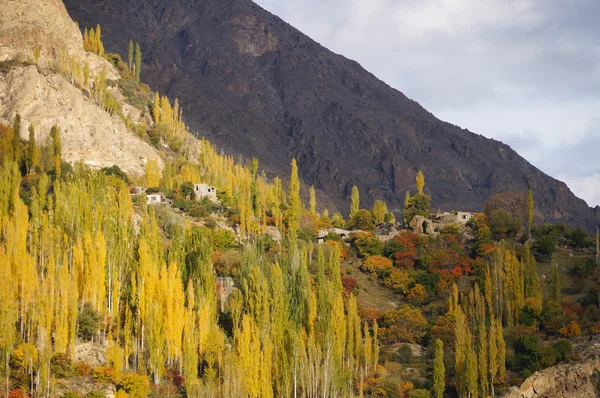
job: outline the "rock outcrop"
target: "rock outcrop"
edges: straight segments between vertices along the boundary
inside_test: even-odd
[[[579,362],[561,364],[536,372],[524,381],[520,387],[512,387],[502,398],[593,398],[600,397],[600,340],[590,341],[584,340],[575,346],[575,351],[580,358]]]
[[[3,0],[0,4],[0,62],[13,61],[10,65],[6,64],[0,71],[0,123],[11,125],[17,113],[21,114],[22,122],[21,137],[27,140],[29,124],[35,127],[37,141],[43,143],[47,138],[52,126],[56,125],[60,128],[64,160],[71,163],[82,162],[94,168],[116,165],[129,174],[143,175],[147,159],[156,159],[162,169],[163,162],[155,149],[128,131],[122,119],[116,116],[112,116],[88,98],[86,93],[56,72],[61,58],[76,63],[81,67],[87,64],[90,68],[90,79],[103,71],[107,79],[116,80],[120,75],[109,62],[99,56],[86,52],[83,47],[81,33],[67,12],[61,0]],[[34,54],[37,48],[40,54]]]
[[[0,4],[0,62],[8,60],[29,61],[37,63],[42,68],[53,68],[63,53],[69,58],[73,57],[83,66],[86,62],[90,67],[92,77],[105,68],[109,79],[118,79],[118,74],[106,60],[88,53],[84,50],[81,33],[77,25],[70,17],[64,6],[62,0],[3,0]],[[39,55],[34,54],[39,50]]]
[[[520,387],[512,387],[504,397],[505,398],[595,398],[600,396],[600,391],[598,387],[600,380],[600,359],[596,358],[573,364],[565,364],[559,365],[536,372],[522,383]]]
[[[11,125],[17,111],[22,119],[21,137],[27,140],[29,124],[33,124],[36,132],[36,140],[42,143],[47,139],[52,126],[57,125],[60,129],[64,160],[70,163],[83,162],[94,168],[116,165],[128,173],[139,175],[144,173],[147,159],[157,159],[161,168],[163,163],[155,149],[145,142],[129,133],[124,123],[119,117],[110,115],[86,97],[81,90],[73,86],[61,76],[55,74],[43,75],[36,66],[19,66],[13,68],[4,74],[0,73],[0,122]]]
[[[444,210],[481,211],[489,195],[509,190],[524,193],[531,188],[535,193],[536,210],[549,221],[561,221],[594,229],[598,219],[584,201],[575,197],[565,184],[550,177],[531,165],[508,146],[440,120],[409,98],[376,78],[355,62],[333,53],[249,0],[145,0],[133,1],[111,0],[64,0],[69,13],[85,27],[101,24],[106,48],[126,55],[130,38],[140,43],[143,54],[142,78],[161,92],[180,99],[189,126],[232,155],[257,156],[266,172],[288,175],[291,158],[296,156],[302,180],[327,194],[343,212],[347,209],[352,186],[357,185],[361,193],[361,204],[367,208],[377,199],[385,199],[390,209],[401,210],[406,190],[414,188],[414,177],[419,168],[426,174],[426,194],[431,194],[433,206]]]

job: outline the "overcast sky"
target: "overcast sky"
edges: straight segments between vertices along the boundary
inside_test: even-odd
[[[574,192],[592,206],[600,204],[600,0],[254,0],[261,6],[285,20],[331,50],[357,61],[376,76],[418,102],[441,119],[508,144],[541,170],[567,183]]]

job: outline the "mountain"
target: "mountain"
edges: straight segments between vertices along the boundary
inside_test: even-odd
[[[553,222],[563,221],[593,229],[600,215],[574,195],[565,184],[541,172],[506,145],[440,120],[411,99],[379,80],[355,62],[328,50],[280,19],[247,0],[64,0],[73,19],[86,27],[102,24],[106,49],[126,55],[129,39],[140,43],[143,53],[143,78],[160,91],[179,98],[192,128],[229,153],[258,157],[266,172],[287,174],[291,157],[297,157],[302,180],[323,192],[344,212],[353,184],[360,189],[363,207],[383,198],[393,210],[401,209],[406,189],[414,190],[414,176],[419,169],[426,173],[426,193],[432,194],[433,207],[442,209],[481,210],[490,195],[509,190],[519,192],[534,189],[537,215]]]

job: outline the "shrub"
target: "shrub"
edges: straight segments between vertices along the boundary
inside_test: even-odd
[[[68,391],[64,393],[61,398],[80,398],[79,394],[76,393],[71,391]]]
[[[403,270],[393,269],[389,275],[384,279],[384,284],[388,287],[396,291],[398,291],[404,294],[408,293],[408,287],[411,282],[408,272]]]
[[[407,296],[408,300],[414,304],[420,304],[424,302],[424,301],[427,297],[427,292],[423,285],[419,284],[417,284],[412,288],[410,289]]]
[[[128,393],[130,398],[144,398],[151,394],[150,383],[148,377],[134,373],[128,373],[122,375],[119,381],[118,386]]]
[[[118,372],[114,369],[107,367],[101,366],[93,369],[93,377],[95,381],[99,383],[103,383],[116,384],[119,378],[118,376]]]
[[[361,257],[365,258],[366,257],[382,254],[383,246],[382,242],[374,236],[374,234],[363,232],[359,232],[357,233],[351,234],[350,238],[352,242],[358,251]]]
[[[581,332],[581,329],[579,325],[576,321],[571,321],[570,323],[560,329],[559,332],[562,336],[569,337],[574,337],[578,336]]]
[[[95,390],[88,392],[85,397],[86,398],[106,398],[106,396],[104,392],[99,390]]]
[[[364,271],[373,273],[379,273],[385,270],[390,270],[392,267],[392,262],[388,258],[378,255],[374,255],[376,256],[371,256],[366,259],[362,264],[360,268]]]
[[[411,398],[431,398],[431,395],[429,391],[424,389],[417,389],[410,391],[409,396]]]
[[[51,361],[50,367],[52,374],[59,378],[63,378],[70,377],[74,375],[74,371],[71,360],[68,355],[61,353],[57,353],[52,356]]]
[[[74,370],[76,375],[81,376],[89,376],[91,373],[91,367],[88,363],[82,362],[76,362],[74,365]]]
[[[562,339],[557,341],[552,344],[552,348],[556,351],[557,355],[557,360],[562,361],[568,358],[571,354],[573,350],[573,349],[572,345],[570,341],[565,339]]]
[[[101,315],[94,309],[91,303],[86,302],[83,306],[78,316],[78,337],[85,341],[89,341],[93,338],[99,327],[99,323],[101,319]]]
[[[26,392],[19,388],[16,389],[12,390],[11,390],[8,396],[10,398],[30,398],[29,394],[26,393]]]

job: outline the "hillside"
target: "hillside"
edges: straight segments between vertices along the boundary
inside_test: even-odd
[[[443,209],[481,210],[489,195],[509,190],[520,192],[535,190],[538,216],[552,222],[564,221],[576,226],[594,229],[599,217],[563,183],[544,174],[503,143],[485,138],[438,119],[414,101],[377,79],[358,64],[326,49],[289,25],[248,0],[225,1],[147,0],[140,1],[66,0],[65,4],[73,19],[88,27],[100,23],[105,29],[104,39],[109,49],[125,54],[130,39],[141,43],[144,53],[144,77],[157,89],[181,100],[190,126],[230,154],[259,157],[267,172],[283,174],[293,156],[298,159],[301,179],[328,195],[344,213],[352,185],[357,185],[367,206],[377,199],[385,199],[391,209],[400,209],[406,190],[414,188],[413,178],[417,170],[423,170],[428,180],[428,189],[435,207]]]

